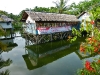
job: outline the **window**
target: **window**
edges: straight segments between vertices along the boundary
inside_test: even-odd
[[[7,25],[10,25],[10,22],[7,22]]]

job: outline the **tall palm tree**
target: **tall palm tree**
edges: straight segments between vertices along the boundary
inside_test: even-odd
[[[64,13],[65,9],[66,11],[67,6],[66,5],[68,1],[69,0],[59,0],[61,1],[52,2],[56,4],[56,8],[58,9],[58,13],[60,13],[60,14]]]

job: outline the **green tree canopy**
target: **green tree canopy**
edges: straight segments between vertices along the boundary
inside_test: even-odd
[[[65,10],[66,11],[67,6],[66,5],[68,1],[69,0],[59,0],[61,1],[52,2],[55,3],[57,10],[58,8],[58,13],[62,14],[62,12],[63,14]]]

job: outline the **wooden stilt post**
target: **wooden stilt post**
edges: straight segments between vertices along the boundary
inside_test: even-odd
[[[5,28],[5,37],[7,40],[7,32]]]
[[[52,32],[50,35],[50,41],[52,41]]]
[[[61,39],[63,39],[62,35],[63,33],[62,31],[61,33]]]
[[[37,34],[36,36],[36,44],[38,44],[38,39],[39,41],[38,37],[39,38]]]
[[[13,38],[12,33],[13,35],[12,30],[12,29],[10,29],[11,38]]]
[[[60,31],[60,39],[62,39],[62,33]]]

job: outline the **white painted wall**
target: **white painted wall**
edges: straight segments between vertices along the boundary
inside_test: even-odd
[[[36,34],[36,24],[34,20],[33,21],[29,15],[26,21],[26,26],[25,31],[29,33]]]
[[[84,26],[84,30],[86,30],[86,20],[89,19],[90,19],[90,14],[88,12],[84,14],[79,18],[79,21],[82,23],[80,24]],[[84,22],[81,21],[84,19]]]
[[[35,21],[30,18],[32,17],[28,16],[28,19],[27,17],[26,23],[30,23],[28,22],[32,23],[35,23]]]
[[[26,26],[25,31],[29,33],[36,34],[36,24],[34,23],[27,23]]]
[[[86,13],[80,17],[79,20],[80,21],[82,21],[82,19],[86,19],[86,18],[91,16],[87,13]]]

